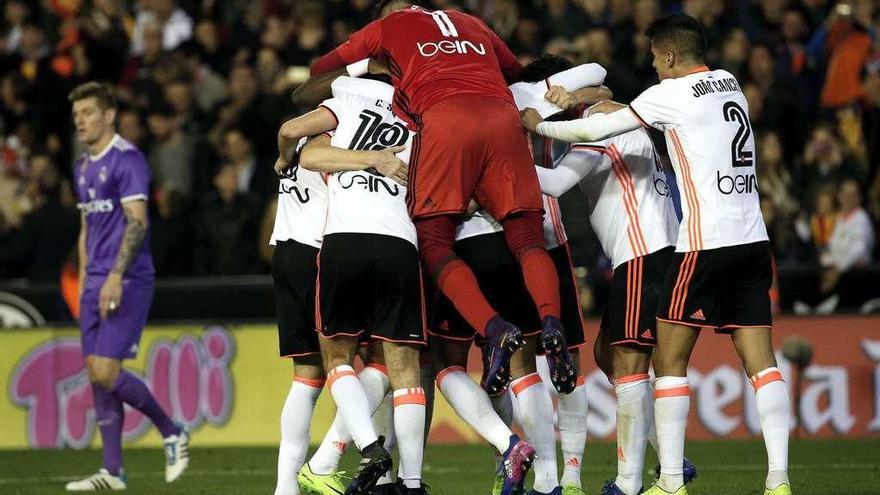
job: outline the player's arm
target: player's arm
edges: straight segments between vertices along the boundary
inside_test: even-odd
[[[377,55],[381,44],[382,34],[382,18],[373,21],[360,30],[352,33],[347,41],[330,52],[322,56],[311,65],[310,71],[313,76],[344,68],[348,65]]]
[[[336,128],[338,121],[334,113],[328,108],[322,106],[306,114],[287,121],[280,127],[277,138],[279,154],[273,169],[280,175],[292,165],[297,144],[301,138],[320,134]]]
[[[590,86],[569,92],[563,86],[555,85],[549,89],[545,95],[545,100],[565,110],[581,105],[591,105],[606,100],[610,100],[613,96],[611,90],[605,86]]]
[[[358,61],[336,70],[313,76],[294,91],[292,97],[294,105],[298,108],[303,109],[314,108],[323,101],[332,97],[332,82],[341,76],[359,77],[369,74],[378,75],[382,74],[390,75],[387,65],[379,60],[372,58]]]
[[[371,150],[351,150],[331,146],[329,136],[318,136],[307,143],[300,153],[300,166],[308,170],[327,173],[347,171],[358,171],[373,168],[383,175],[405,186],[408,172],[407,164],[394,155],[404,150],[405,146],[396,146],[377,151]]]
[[[592,142],[601,140],[640,128],[642,125],[638,118],[631,112],[622,109],[608,114],[594,114],[586,118],[564,121],[545,122],[536,110],[527,107],[521,114],[523,126],[532,131],[544,136],[569,142]]]
[[[536,170],[542,192],[547,195],[558,198],[580,182],[589,172],[593,168],[602,163],[604,146],[588,146],[590,150],[580,150],[574,149],[570,151],[556,164],[555,168],[548,168],[536,166]]]
[[[106,318],[118,308],[122,295],[122,281],[125,273],[141,249],[148,227],[147,203],[145,199],[128,200],[121,203],[126,224],[119,250],[113,267],[100,291],[99,308],[101,318]]]
[[[88,262],[86,246],[86,215],[83,211],[80,216],[81,220],[81,226],[78,238],[77,251],[78,249],[78,260],[79,264],[78,269],[78,284],[79,295],[81,296],[84,289],[86,268]]]

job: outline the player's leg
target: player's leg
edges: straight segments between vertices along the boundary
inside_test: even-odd
[[[618,461],[617,475],[613,483],[624,495],[636,495],[642,490],[645,451],[651,425],[654,421],[653,393],[648,372],[651,353],[650,348],[641,349],[618,345],[611,348],[609,353],[611,357],[617,403],[616,415],[617,419]]]
[[[661,321],[657,322],[657,346],[653,356],[653,364],[656,375],[654,413],[659,446],[658,456],[661,464],[661,471],[657,486],[669,493],[675,493],[684,485],[683,474],[683,467],[685,432],[690,405],[690,392],[687,374],[687,368],[693,348],[699,335],[699,328]]]
[[[309,443],[309,428],[314,407],[325,382],[325,375],[319,351],[318,339],[315,330],[315,290],[317,249],[292,241],[278,242],[273,254],[272,272],[278,318],[279,353],[282,358],[290,358],[293,365],[293,379],[280,415],[280,437],[275,495],[298,495],[300,491],[297,482],[298,473],[305,460]]]
[[[535,475],[533,488],[536,493],[550,493],[559,486],[559,481],[556,460],[555,430],[553,424],[553,406],[551,398],[536,368],[536,359],[537,339],[533,336],[527,338],[525,347],[513,357],[511,363],[513,380],[510,387],[518,403],[524,432],[528,442],[534,446],[536,453],[534,468]]]
[[[587,417],[588,399],[585,386],[585,378],[581,375],[580,360],[580,349],[585,343],[586,330],[574,268],[568,245],[563,244],[548,251],[557,269],[559,284],[561,317],[565,330],[565,338],[577,375],[576,388],[569,393],[558,395],[557,422],[560,434],[560,441],[563,457],[563,473],[560,481],[565,495],[582,495],[581,476],[583,458],[587,437]],[[549,388],[556,390],[551,382],[545,381]],[[543,359],[539,358],[539,367]]]
[[[765,485],[766,490],[772,490],[784,484],[789,485],[788,468],[788,448],[789,424],[791,411],[789,391],[778,367],[772,349],[770,328],[741,328],[732,331],[732,339],[754,390],[756,403],[768,458],[768,473]]]
[[[461,120],[461,116],[474,111],[469,98],[454,98],[433,106],[424,114],[424,126],[414,139],[409,170],[409,186],[407,190],[407,204],[417,230],[420,256],[427,273],[439,289],[478,333],[487,336],[491,360],[489,380],[485,385],[490,392],[500,390],[509,383],[509,357],[522,346],[522,337],[519,330],[501,318],[482,293],[474,273],[454,252],[453,246],[456,227],[462,213],[466,211],[483,170],[485,149],[481,132],[486,125],[478,119]]]
[[[400,456],[399,482],[409,490],[421,490],[421,469],[424,450],[424,432],[426,412],[426,402],[424,390],[421,386],[419,374],[419,356],[420,350],[418,346],[385,342],[384,346],[393,391],[394,425]]]
[[[545,248],[543,229],[543,202],[531,154],[515,108],[499,100],[482,102],[490,119],[482,126],[485,166],[474,191],[474,197],[491,215],[502,223],[507,244],[520,266],[525,284],[539,314],[542,324],[541,347],[546,353],[554,386],[559,392],[570,393],[576,386],[576,370],[567,349],[564,327],[560,319],[561,313],[558,275],[553,261]]]

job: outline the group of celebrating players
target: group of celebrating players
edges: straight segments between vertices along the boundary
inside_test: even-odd
[[[586,438],[587,398],[579,365],[585,330],[568,246],[556,198],[577,185],[589,204],[591,224],[614,267],[612,293],[594,347],[595,360],[613,384],[617,399],[618,474],[603,487],[604,495],[684,495],[697,470],[683,455],[689,404],[687,365],[701,327],[730,335],[753,387],[769,461],[764,495],[791,494],[787,472],[789,398],[770,343],[772,261],[756,189],[755,148],[745,98],[732,74],[704,66],[705,34],[697,21],[683,14],[662,18],[647,30],[660,81],[627,105],[609,101],[604,69],[593,63],[574,67],[564,58],[546,55],[525,67],[480,19],[457,11],[429,11],[414,1],[379,0],[375,20],[312,65],[312,77],[294,96],[316,109],[284,123],[278,133],[279,199],[272,241],[281,356],[293,359],[293,382],[282,411],[276,494],[425,494],[421,471],[435,383],[454,410],[498,451],[499,467],[493,493],[523,493],[526,473],[534,471],[532,494],[582,495],[580,471]],[[83,340],[91,377],[106,396],[138,407],[155,399],[127,400],[126,390],[140,390],[119,364],[135,351],[140,329],[118,343],[102,344],[102,330],[114,321],[134,327],[147,315],[130,311],[114,278],[137,279],[130,251],[142,252],[145,220],[130,210],[143,207],[146,183],[114,162],[110,212],[92,187],[108,171],[95,165],[110,151],[127,157],[133,148],[119,138],[89,143],[77,120],[77,129],[91,151],[77,166],[88,261],[97,279],[84,292]],[[97,411],[106,453],[101,472],[67,487],[85,490],[125,487],[120,456],[106,454],[114,415]],[[312,410],[325,385],[337,406],[337,417],[314,455],[306,463]],[[147,414],[165,430],[170,482],[186,469],[188,433],[160,415]],[[649,126],[664,132],[681,198],[681,221],[675,211],[672,188],[646,130]],[[644,452],[649,440],[658,452],[660,467],[657,483],[643,492]],[[340,457],[353,441],[363,460],[347,485],[337,470]],[[480,385],[466,373],[471,343],[479,346],[484,360]],[[548,389],[558,395],[557,418],[565,462],[561,479],[556,461],[553,403]],[[92,229],[122,228],[120,239],[92,247]],[[510,431],[515,401],[525,440]],[[390,451],[397,446],[400,462],[394,476]],[[352,366],[356,355],[366,364],[358,374]],[[97,335],[98,344],[86,349],[87,335]],[[71,95],[75,107],[89,98]]]

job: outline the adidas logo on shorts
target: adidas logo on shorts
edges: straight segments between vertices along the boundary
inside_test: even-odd
[[[689,318],[697,320],[704,321],[706,320],[706,319],[702,310],[703,309],[699,309],[689,316],[691,317]]]

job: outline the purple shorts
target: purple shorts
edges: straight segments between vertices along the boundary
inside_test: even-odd
[[[101,320],[99,309],[99,297],[101,284],[88,284],[82,295],[80,306],[80,320],[82,351],[83,356],[94,355],[122,360],[136,357],[142,330],[146,323],[153,296],[154,288],[153,284],[125,279],[123,283],[122,296],[118,309],[105,320]]]

